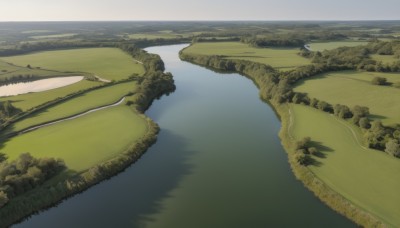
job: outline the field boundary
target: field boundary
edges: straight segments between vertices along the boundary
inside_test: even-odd
[[[24,130],[17,132],[17,134],[22,134],[26,133],[45,127],[60,123],[66,121],[75,119],[88,114],[102,110],[120,105],[125,99],[125,95],[124,97],[118,100],[118,101],[111,104],[106,105],[97,107],[77,114],[59,119],[54,120],[49,122],[40,124],[35,126],[32,126]]]

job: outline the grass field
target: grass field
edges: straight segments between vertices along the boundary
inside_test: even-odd
[[[62,38],[71,37],[77,35],[76,33],[65,33],[61,34],[57,34],[49,35],[31,36],[31,38],[36,39],[53,39]]]
[[[166,39],[185,38],[190,37],[193,35],[191,34],[181,34],[165,32],[158,32],[160,33],[146,34],[131,34],[123,35],[124,38],[133,39],[146,39],[151,40],[163,38],[161,39]]]
[[[291,108],[293,123],[291,129],[291,134],[298,140],[306,136],[311,137],[312,141],[318,143],[317,147],[324,154],[325,158],[314,157],[319,164],[314,166],[309,166],[312,172],[314,173],[330,187],[358,206],[378,216],[384,221],[392,226],[396,227],[400,227],[400,209],[399,205],[400,199],[400,195],[398,192],[400,188],[400,182],[397,177],[400,172],[400,160],[392,157],[382,152],[366,149],[359,145],[359,141],[354,136],[348,123],[333,116],[305,106],[299,105],[292,105]]]
[[[137,85],[136,82],[127,82],[91,91],[69,100],[46,109],[40,112],[34,114],[25,119],[19,121],[12,125],[4,131],[4,135],[14,131],[19,131],[35,125],[70,116],[95,108],[106,105],[111,104],[119,100],[125,95],[130,92],[135,90]]]
[[[299,49],[295,48],[254,48],[249,46],[249,45],[238,42],[218,42],[214,43],[196,43],[183,51],[188,54],[201,55],[223,55],[228,56],[227,58],[235,59],[239,59],[262,63],[270,65],[280,70],[289,70],[299,66],[310,64],[309,60],[298,55]]]
[[[127,78],[134,73],[136,73],[140,75],[144,73],[144,67],[140,64],[134,61],[130,56],[119,49],[115,48],[86,48],[84,49],[75,49],[69,50],[49,51],[36,53],[2,58],[2,60],[21,66],[25,66],[29,64],[33,67],[40,67],[46,69],[69,72],[84,72],[91,73],[110,80],[118,80]]]
[[[13,76],[26,75],[34,75],[40,78],[41,77],[58,76],[65,75],[69,75],[72,73],[66,73],[55,71],[41,69],[29,68],[25,66],[27,65],[21,66],[16,66],[0,60],[0,81],[4,80],[5,78],[9,78]]]
[[[337,42],[320,42],[310,43],[309,45],[311,50],[314,51],[321,51],[335,49],[339,47],[352,47],[362,45],[369,43],[365,41],[339,41]]]
[[[375,54],[370,56],[372,57],[371,58],[377,61],[380,61],[385,64],[390,64],[396,61],[400,61],[400,59],[399,58],[395,58],[395,56],[393,55],[381,55]]]
[[[4,97],[0,97],[0,101],[4,101],[9,100],[13,103],[14,106],[24,111],[50,101],[54,100],[59,97],[64,97],[75,92],[93,87],[102,84],[101,82],[95,82],[86,80],[82,80],[74,84],[59,88],[41,92],[31,93],[14,96]]]
[[[339,72],[323,74],[301,82],[295,89],[295,91],[307,93],[311,97],[333,104],[343,104],[352,107],[355,105],[360,105],[370,107],[371,118],[380,120],[385,124],[391,124],[400,123],[400,105],[398,105],[398,101],[400,98],[400,89],[388,86],[381,86],[373,85],[370,83],[373,78],[377,76],[382,76],[387,78],[389,82],[400,82],[400,74],[381,73],[369,72],[362,72],[347,71],[343,72]]]
[[[15,159],[20,154],[24,152],[29,152],[36,157],[51,157],[64,159],[69,169],[79,172],[89,168],[103,161],[107,160],[124,151],[130,145],[143,136],[147,129],[146,121],[128,107],[124,105],[110,108],[95,112],[79,118],[43,128],[12,138],[8,141],[2,143],[1,151],[7,154],[10,160]]]

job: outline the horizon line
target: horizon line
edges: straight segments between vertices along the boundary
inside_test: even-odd
[[[182,20],[152,20],[146,20],[138,19],[136,20],[12,20],[8,21],[4,20],[4,21],[0,20],[0,23],[24,23],[57,22],[376,22],[389,22],[400,21],[400,19],[216,19]]]

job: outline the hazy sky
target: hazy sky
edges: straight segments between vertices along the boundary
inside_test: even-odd
[[[37,21],[50,20],[54,21],[65,20],[333,20],[375,20],[379,19],[394,20],[400,19],[400,0],[202,0],[198,1],[188,0],[68,0],[0,0],[0,21]]]

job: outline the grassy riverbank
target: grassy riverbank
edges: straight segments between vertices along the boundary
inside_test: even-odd
[[[370,213],[354,205],[353,203],[333,189],[328,185],[309,168],[298,163],[296,159],[296,140],[292,135],[290,129],[292,128],[291,123],[292,122],[291,118],[296,118],[290,115],[290,106],[286,104],[282,105],[271,103],[279,115],[282,125],[279,136],[288,155],[288,159],[293,172],[298,179],[323,202],[329,206],[329,207],[352,220],[358,224],[367,227],[384,227],[386,226],[381,220]]]
[[[358,136],[359,132],[353,130],[351,124],[334,116],[306,106],[300,105],[290,105],[291,115],[291,129],[288,129],[289,133],[298,141],[305,137],[311,137],[312,141],[321,154],[313,157],[315,164],[308,167],[312,172],[332,189],[338,192],[354,204],[376,215],[386,223],[396,227],[400,226],[400,218],[396,215],[400,214],[400,208],[398,204],[400,201],[400,195],[397,193],[400,188],[400,182],[396,180],[394,175],[400,172],[400,160],[393,157],[385,153],[370,149],[365,148],[360,140],[363,136]]]
[[[269,96],[274,96],[279,89],[279,83],[271,79],[274,75],[274,71],[268,71],[268,67],[263,71],[253,69],[261,69],[261,66],[251,66],[244,61],[232,61],[223,65],[217,64],[226,61],[224,60],[209,56],[189,54],[186,50],[191,49],[188,48],[181,52],[181,58],[204,66],[217,68],[219,70],[223,70],[227,66],[245,75],[254,81],[260,89],[260,94],[263,99],[269,100],[272,105],[280,116],[282,123],[282,128],[280,135],[283,144],[288,154],[291,166],[296,176],[300,180],[324,202],[332,208],[342,214],[351,219],[358,224],[369,227],[374,226],[384,226],[383,219],[381,219],[372,211],[368,211],[368,208],[364,208],[365,204],[356,206],[350,201],[343,196],[339,189],[332,189],[329,185],[325,184],[325,176],[317,176],[313,171],[313,169],[299,164],[296,158],[296,152],[295,148],[296,140],[289,134],[288,129],[290,122],[289,107],[287,103],[280,103],[278,99],[270,99]],[[357,168],[358,163],[357,160],[346,158],[348,163]],[[386,219],[392,217],[390,210],[386,210],[389,214],[384,218]],[[363,176],[364,183],[368,182],[368,176]],[[395,221],[388,221],[387,224],[391,224]],[[314,130],[317,134],[321,129]],[[392,173],[391,176],[393,178],[396,173]],[[207,58],[212,59],[212,61],[207,61]],[[324,141],[319,142],[324,146]],[[338,145],[339,141],[334,140]],[[325,112],[321,115],[327,115]],[[390,200],[389,196],[386,200]],[[374,153],[381,153],[377,151]],[[367,204],[368,202],[363,202]]]

